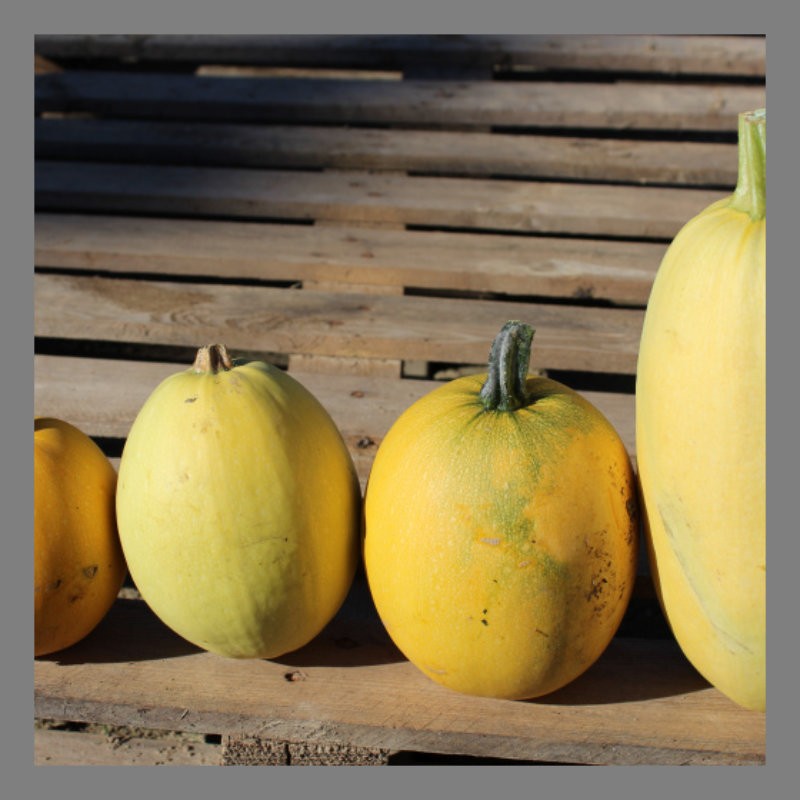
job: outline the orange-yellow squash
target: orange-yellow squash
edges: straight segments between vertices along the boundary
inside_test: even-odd
[[[120,461],[117,508],[120,535],[131,576],[146,602],[165,624],[198,647],[232,658],[274,658],[305,645],[328,623],[343,602],[353,579],[358,558],[361,491],[352,461],[339,431],[325,409],[305,387],[283,371],[260,361],[241,363],[231,360],[224,345],[200,348],[193,366],[166,378],[148,397],[130,429]]]
[[[114,508],[117,473],[100,448],[78,428],[60,419],[39,417],[34,419],[34,651],[36,656],[49,654],[71,646],[87,636],[107,614],[125,580],[126,568],[118,537]]]
[[[533,329],[513,321],[504,326],[493,345],[487,375],[459,377],[421,398],[398,418],[379,447],[369,479],[365,501],[364,559],[369,585],[378,612],[391,638],[408,659],[434,681],[466,694],[514,699],[538,697],[564,686],[589,668],[606,648],[621,622],[635,579],[638,538],[638,509],[635,482],[628,454],[616,431],[601,413],[581,395],[554,380],[527,375]]]
[[[640,343],[636,391],[636,446],[647,542],[656,587],[669,624],[685,655],[706,679],[738,704],[762,712],[766,706],[766,362],[766,176],[766,118],[764,110],[739,116],[739,178],[735,192],[701,212],[681,229],[664,255],[650,295]]]

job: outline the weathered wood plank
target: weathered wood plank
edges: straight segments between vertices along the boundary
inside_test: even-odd
[[[301,226],[184,219],[135,218],[93,215],[39,213],[35,217],[35,257],[37,266],[133,273],[280,281],[324,281],[356,286],[397,287],[569,298],[592,298],[626,304],[646,304],[655,274],[666,249],[666,244],[486,234],[464,234],[434,231],[400,231],[331,226]]]
[[[37,355],[34,359],[34,413],[38,416],[54,416],[65,419],[95,438],[126,438],[135,417],[147,397],[163,379],[185,367],[174,363]],[[342,434],[356,465],[363,486],[366,481],[377,447],[398,416],[417,399],[441,385],[440,381],[416,379],[412,380],[348,374],[330,374],[290,371],[292,375],[314,394],[328,411]],[[635,464],[634,400],[632,395],[609,392],[583,391],[583,395],[605,415],[616,429]]]
[[[45,766],[70,765],[94,766],[101,765],[166,765],[170,766],[203,765],[218,765],[222,763],[222,746],[204,742],[200,736],[186,737],[164,735],[147,737],[133,732],[131,736],[122,738],[95,731],[67,731],[40,727],[34,730],[34,764]]]
[[[296,652],[274,660],[230,660],[199,651],[171,632],[149,612],[142,601],[119,599],[98,628],[78,645],[34,662],[35,712],[40,717],[191,731],[207,731],[322,744],[330,742],[370,748],[579,763],[644,764],[764,763],[766,715],[742,710],[704,682],[683,657],[673,640],[614,639],[600,660],[575,682],[550,696],[531,702],[505,701],[459,695],[435,684],[404,659],[385,635],[368,598],[349,599],[342,611],[313,642]],[[353,586],[362,595],[367,591],[363,581]]]
[[[35,37],[36,51],[54,58],[110,58],[138,61],[210,62],[294,66],[400,69],[430,61],[514,69],[606,70],[750,76],[765,76],[765,38],[750,36],[577,35],[409,35],[405,36],[341,35],[270,36],[258,35],[39,35]]]
[[[766,43],[763,37],[751,36],[574,35],[565,36],[499,37],[506,41],[497,43],[511,48],[510,68],[514,70],[577,70],[661,73],[672,75],[715,75],[764,77],[766,72]]]
[[[738,113],[765,105],[765,87],[726,83],[701,85],[622,81],[609,83],[462,81],[380,81],[289,78],[234,78],[162,73],[126,73],[78,70],[36,75],[35,112],[91,112],[110,116],[185,119],[355,124],[402,124],[416,127],[439,126],[477,126],[636,129],[683,131],[736,132]]]
[[[736,143],[665,142],[466,132],[399,130],[214,123],[193,123],[146,120],[68,119],[37,119],[35,123],[35,156],[42,159],[166,163],[191,165],[374,170],[394,170],[479,177],[498,176],[662,184],[735,186],[737,174]]]
[[[61,71],[61,67],[54,62],[36,52],[35,57],[34,70],[35,74],[42,74]]]
[[[487,356],[487,346],[507,319],[523,319],[537,328],[532,367],[540,369],[583,370],[634,374],[643,314],[642,310],[440,298],[381,295],[332,294],[276,288],[41,274],[35,276],[35,336],[191,346],[216,341],[240,350],[371,358],[389,358],[483,364]]]
[[[642,187],[404,176],[343,171],[318,173],[225,168],[40,161],[35,168],[35,199],[38,210],[87,211],[308,220],[336,220],[342,222],[372,222],[598,236],[671,239],[684,223],[705,207],[724,196],[725,192],[693,189]]]
[[[389,763],[389,751],[384,749],[360,747],[332,742],[317,744],[270,739],[259,737],[242,737],[226,735],[223,739],[222,748],[222,764],[226,766],[261,766],[265,765],[326,766],[377,766]]]

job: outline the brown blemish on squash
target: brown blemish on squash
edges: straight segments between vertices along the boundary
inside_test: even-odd
[[[586,596],[587,601],[600,598],[608,582],[607,578],[596,575],[591,578],[591,587],[585,596]],[[598,610],[602,610],[605,604],[604,603],[598,606]]]
[[[61,587],[63,583],[62,579],[58,578],[50,583],[49,584],[34,586],[34,594],[40,594],[46,592],[52,592],[57,590]]]
[[[584,544],[587,554],[597,565],[590,579],[590,587],[584,591],[584,597],[587,603],[593,604],[593,615],[600,618],[608,607],[609,601],[608,592],[617,582],[613,561],[609,554],[601,543],[596,546],[585,540]],[[606,531],[601,531],[599,537],[601,542],[605,539]]]
[[[96,574],[98,570],[98,565],[94,564],[96,565],[91,565],[83,568],[82,572],[84,576],[88,579],[92,579]]]
[[[626,543],[631,545],[635,537],[635,532],[638,528],[639,517],[638,504],[635,496],[631,495],[626,502],[626,510],[630,524],[626,540]]]

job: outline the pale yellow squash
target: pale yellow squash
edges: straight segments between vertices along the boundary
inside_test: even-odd
[[[98,444],[76,426],[60,419],[40,417],[34,419],[34,654],[38,656],[56,652],[77,643],[88,635],[106,615],[114,602],[125,578],[126,568],[118,537],[114,508],[117,474]]]
[[[764,711],[766,702],[766,537],[765,436],[766,414],[765,329],[766,325],[765,112],[739,115],[739,179],[736,191],[690,220],[675,237],[661,264],[650,295],[640,345],[636,391],[636,449],[652,570],[666,617],[685,655],[706,679],[741,706]]]
[[[532,329],[520,323],[508,323],[492,347],[489,375],[468,376],[451,381],[417,401],[398,418],[378,449],[366,491],[364,557],[369,586],[379,615],[394,642],[410,661],[434,681],[466,694],[516,699],[540,696],[564,686],[589,668],[607,647],[625,612],[635,578],[638,529],[638,512],[635,481],[626,449],[610,422],[582,396],[555,380],[527,375]]]
[[[274,658],[305,645],[330,621],[342,603],[351,584],[357,563],[360,525],[360,490],[351,457],[334,422],[313,395],[292,377],[265,362],[233,363],[222,345],[199,349],[195,366],[166,378],[150,395],[132,425],[121,457],[117,503],[120,536],[133,581],[150,607],[168,626],[198,647],[232,658]]]

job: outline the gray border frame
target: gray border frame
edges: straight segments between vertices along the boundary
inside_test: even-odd
[[[796,255],[788,251],[786,229],[796,227],[796,204],[786,197],[796,162],[785,143],[798,103],[792,102],[786,85],[796,74],[785,62],[793,51],[788,40],[792,26],[774,15],[770,26],[764,2],[745,8],[717,0],[699,5],[650,7],[633,1],[576,3],[564,0],[547,9],[519,0],[465,4],[456,0],[379,6],[364,0],[266,2],[241,9],[235,2],[189,6],[188,1],[149,3],[114,9],[100,2],[29,2],[6,13],[2,36],[4,126],[3,239],[0,262],[3,341],[7,342],[5,372],[15,378],[5,384],[3,423],[3,553],[2,564],[3,668],[2,761],[4,790],[13,798],[43,798],[56,793],[85,798],[165,796],[196,798],[297,796],[311,800],[319,794],[349,797],[447,797],[582,797],[582,791],[617,797],[673,798],[699,786],[705,797],[743,797],[784,796],[778,789],[791,780],[780,771],[796,757],[796,740],[788,729],[797,692],[784,677],[795,666],[795,640],[785,619],[795,611],[786,584],[793,587],[798,535],[785,517],[786,490],[796,492],[796,472],[786,464],[796,450],[796,425],[786,412],[796,397],[787,352],[796,342],[784,321],[796,319],[791,282],[797,280]],[[591,773],[571,767],[489,767],[469,772],[452,767],[420,767],[402,772],[370,770],[323,772],[324,767],[278,771],[259,768],[207,771],[178,767],[167,770],[146,769],[123,775],[109,768],[33,768],[31,748],[32,623],[20,610],[29,590],[24,566],[31,562],[32,460],[29,435],[32,400],[32,335],[24,336],[32,328],[33,156],[33,96],[30,66],[34,33],[108,33],[149,32],[236,33],[258,29],[274,33],[476,33],[497,32],[602,33],[767,33],[772,104],[770,194],[774,222],[769,235],[770,264],[768,287],[768,405],[769,539],[770,703],[766,767],[694,768],[659,774],[666,767],[609,768]]]

